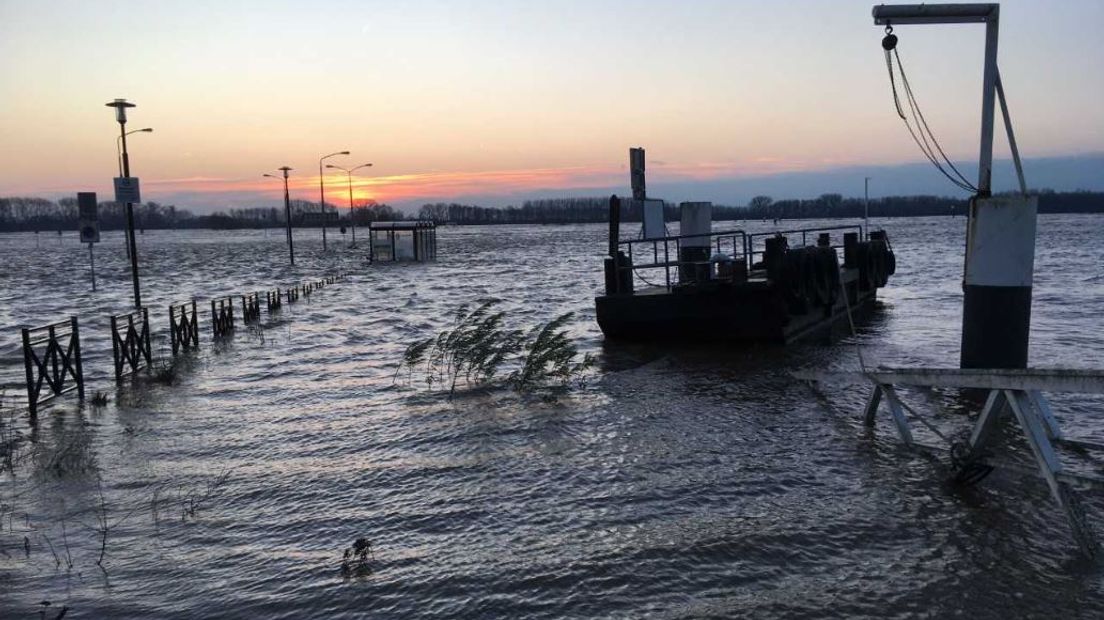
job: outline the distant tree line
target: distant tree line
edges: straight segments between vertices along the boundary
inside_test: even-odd
[[[827,218],[857,218],[863,216],[865,203],[863,198],[844,198],[839,194],[824,194],[813,200],[784,200],[774,201],[770,196],[756,196],[742,209],[720,208],[726,216],[717,216],[718,209],[714,206],[714,219],[804,219]],[[940,196],[920,195],[916,196],[894,196],[869,200],[869,214],[873,217],[911,217],[966,214],[969,199]],[[1061,192],[1045,189],[1035,193],[1039,200],[1039,213],[1104,213],[1104,192],[1077,191],[1073,192]]]
[[[231,209],[199,216],[187,210],[153,202],[134,205],[135,225],[140,229],[231,229],[281,227],[285,225],[285,209],[276,207]],[[62,198],[56,202],[34,197],[0,197],[0,231],[36,231],[75,230],[78,222],[77,198]],[[372,221],[406,219],[407,215],[388,205],[369,202],[354,209],[352,220],[359,226]],[[292,220],[296,227],[322,226],[320,203],[294,200],[291,202]],[[98,203],[98,217],[101,230],[120,230],[125,228],[125,204],[108,201]],[[327,204],[327,222],[333,225],[344,225],[350,222],[349,208]]]
[[[609,197],[586,197],[534,200],[526,201],[519,207],[492,208],[454,203],[437,203],[422,205],[416,217],[440,223],[467,224],[546,224],[608,222]],[[768,196],[756,196],[745,206],[712,205],[713,220],[745,220],[858,218],[863,216],[865,203],[863,198],[845,198],[839,194],[823,194],[817,198],[804,200],[774,200]],[[965,214],[968,201],[962,198],[923,195],[886,197],[869,200],[869,214],[874,217],[908,217]],[[1104,192],[1057,192],[1048,189],[1038,192],[1040,213],[1104,213]],[[621,200],[621,221],[642,221],[641,204],[627,200]],[[665,201],[664,208],[666,221],[676,221],[679,217],[678,205]]]
[[[417,219],[456,224],[548,224],[604,222],[608,220],[609,197],[531,199],[518,206],[496,208],[454,203],[424,204],[416,214]],[[744,206],[713,205],[713,220],[745,220],[858,218],[864,214],[864,201],[860,198],[845,198],[838,194],[823,194],[817,198],[805,200],[774,200],[768,196],[755,196]],[[150,202],[135,206],[136,227],[149,229],[190,228],[223,229],[282,227],[285,221],[284,209],[275,207],[232,209],[201,216],[171,205]],[[0,198],[0,231],[75,230],[78,218],[76,198],[64,198],[56,202],[32,197]],[[894,196],[869,200],[869,213],[875,217],[906,217],[965,214],[967,199],[938,196]],[[1040,213],[1104,213],[1104,192],[1043,190],[1038,193]],[[326,222],[331,225],[345,225],[351,222],[363,227],[370,222],[410,219],[409,215],[388,205],[369,201],[355,208],[351,218],[348,208],[327,203]],[[320,203],[296,200],[291,202],[292,220],[297,227],[322,226]],[[113,202],[100,202],[99,207],[100,230],[117,230],[125,227],[125,205]],[[642,216],[640,204],[622,200],[622,221],[640,221]],[[679,218],[678,205],[664,202],[665,219],[672,222]]]

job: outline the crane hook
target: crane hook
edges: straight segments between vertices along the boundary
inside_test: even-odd
[[[899,38],[893,34],[893,29],[891,25],[887,24],[885,31],[886,35],[883,39],[881,44],[884,50],[888,52],[895,49]]]

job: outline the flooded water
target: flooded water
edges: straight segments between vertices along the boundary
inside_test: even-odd
[[[884,419],[872,433],[859,420],[866,391],[855,388],[810,389],[787,374],[801,368],[857,368],[856,343],[869,363],[955,366],[958,354],[964,219],[930,218],[885,220],[900,265],[874,316],[843,342],[776,348],[614,346],[604,342],[594,321],[593,296],[601,287],[605,226],[445,227],[439,230],[439,261],[431,265],[368,265],[334,233],[325,256],[316,231],[299,231],[297,266],[290,268],[280,232],[147,232],[139,237],[143,298],[151,310],[155,356],[167,349],[167,304],[284,286],[345,270],[350,277],[213,346],[207,316],[201,317],[201,349],[181,365],[174,384],[113,382],[107,316],[130,309],[130,281],[120,233],[112,233],[95,249],[99,292],[89,290],[87,249],[72,234],[0,236],[0,374],[6,405],[23,393],[18,327],[79,316],[88,392],[105,391],[111,402],[98,408],[65,397],[43,411],[34,434],[21,413],[4,432],[20,432],[13,466],[0,476],[0,617],[37,617],[41,600],[70,607],[67,618],[542,617],[995,617],[1100,617],[1104,612],[1104,570],[1079,558],[1062,517],[1036,477],[999,473],[965,491],[946,485],[946,466],[903,449]],[[457,306],[486,297],[501,298],[513,325],[528,326],[574,310],[570,331],[599,362],[583,384],[555,400],[493,389],[448,397],[392,381],[405,345],[443,329]],[[1104,220],[1093,216],[1044,216],[1040,218],[1031,359],[1036,366],[1104,366]],[[1104,443],[1100,400],[1058,397],[1054,405],[1069,435]],[[373,542],[372,574],[342,576],[342,552],[362,536]],[[930,418],[944,432],[961,432],[970,422],[959,413]],[[1104,502],[1089,494],[1089,511],[1102,516]],[[914,432],[934,443],[934,435],[918,425]]]

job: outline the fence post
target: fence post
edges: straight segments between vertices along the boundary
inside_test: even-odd
[[[143,336],[141,339],[140,344],[144,343],[144,355],[146,362],[147,368],[152,367],[151,337],[149,328],[148,311],[147,307],[142,309],[143,319]]]
[[[174,314],[174,308],[173,304],[169,304],[168,308],[170,321],[170,337],[172,352],[174,356],[177,354],[179,345]]]
[[[116,316],[112,315],[110,318],[110,326],[112,339],[113,359],[114,373],[116,380],[120,380],[121,374],[120,347],[117,326],[117,321]]]
[[[31,357],[32,353],[29,335],[29,328],[24,327],[22,330],[22,337],[28,396],[29,410],[32,423],[37,419],[37,391],[31,363]]]

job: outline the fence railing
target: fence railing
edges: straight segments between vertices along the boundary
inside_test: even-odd
[[[281,292],[279,288],[271,291],[266,291],[266,307],[267,311],[270,315],[275,311],[282,309],[282,301]]]
[[[249,324],[260,320],[261,311],[259,297],[258,293],[254,292],[241,295],[242,313],[242,320],[244,324]]]
[[[214,338],[218,339],[230,335],[233,331],[235,326],[234,315],[234,305],[232,296],[211,300],[211,317],[212,331]]]
[[[199,345],[198,314],[195,300],[181,304],[169,306],[170,330],[170,336],[172,353],[175,357],[181,349],[197,349]]]
[[[119,381],[124,375],[137,372],[143,368],[148,368],[152,363],[149,323],[148,318],[148,309],[143,308],[135,312],[111,316],[110,320],[115,378]]]
[[[81,401],[85,396],[85,384],[81,358],[80,334],[77,316],[67,320],[38,327],[22,327],[21,332],[28,405],[31,422],[35,423],[40,405],[66,393],[77,391]],[[111,332],[114,373],[116,380],[152,366],[152,333],[150,329],[148,308],[109,317]],[[174,356],[186,349],[199,348],[199,319],[196,300],[168,306],[170,339]],[[267,311],[271,313],[281,309],[284,297],[290,303],[328,285],[345,279],[344,273],[291,287],[282,291],[278,288],[265,293]],[[234,296],[211,299],[211,325],[213,339],[220,339],[232,333],[235,327]],[[243,322],[250,323],[260,319],[260,293],[241,294]]]
[[[617,268],[620,277],[625,277],[623,271],[631,272],[647,284],[660,285],[638,272],[648,270],[663,271],[662,285],[669,289],[688,279],[690,270],[697,269],[699,265],[709,265],[711,252],[716,247],[716,254],[724,254],[727,248],[730,264],[745,263],[746,234],[741,230],[731,230],[706,233],[669,236],[653,239],[634,239],[618,241],[618,247],[623,249],[629,261],[625,262],[618,261]],[[684,256],[683,249],[705,250],[704,260],[700,254],[692,258]],[[647,262],[636,263],[639,259]]]
[[[27,385],[28,405],[32,421],[36,418],[39,405],[65,393],[76,390],[80,399],[84,399],[84,381],[82,367],[78,319],[72,316],[69,320],[35,328],[22,328],[22,342]],[[41,345],[45,345],[45,349],[37,350]],[[43,396],[44,386],[47,390]]]

